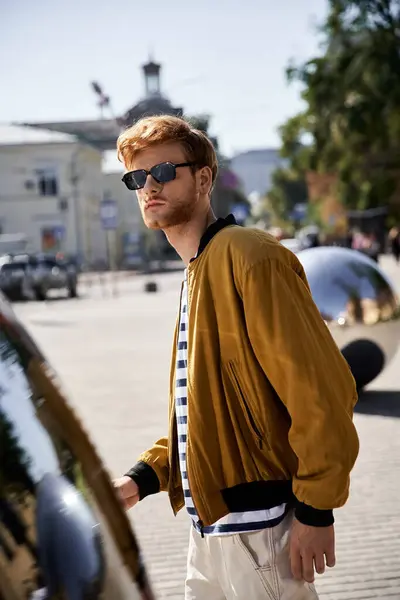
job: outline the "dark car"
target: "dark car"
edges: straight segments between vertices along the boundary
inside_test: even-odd
[[[150,600],[154,598],[148,582],[139,547],[127,517],[116,495],[108,473],[87,433],[68,402],[51,367],[15,316],[9,305],[0,294],[0,600]]]
[[[35,284],[34,279],[34,271],[27,261],[21,260],[21,261],[10,259],[9,262],[3,263],[0,267],[0,290],[11,300],[28,300],[36,298]]]
[[[68,293],[69,297],[77,297],[78,275],[78,271],[75,265],[71,262],[61,257],[49,254],[26,254],[24,255],[15,255],[10,258],[10,264],[26,265],[26,272],[29,273],[29,287],[32,287],[34,297],[38,300],[45,300],[50,290],[66,289]]]

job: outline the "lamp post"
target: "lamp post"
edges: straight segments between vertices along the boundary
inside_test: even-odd
[[[77,259],[79,263],[83,259],[82,254],[82,244],[81,219],[79,201],[79,187],[80,177],[78,171],[78,159],[80,152],[80,146],[72,153],[70,164],[70,176],[71,194],[73,202],[74,223],[76,240],[76,249]]]

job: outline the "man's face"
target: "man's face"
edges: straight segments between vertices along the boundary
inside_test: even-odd
[[[144,188],[137,190],[136,193],[143,219],[146,226],[151,229],[161,229],[165,230],[176,225],[181,225],[190,221],[195,210],[199,197],[197,189],[197,178],[189,167],[178,167],[176,171],[176,179],[163,184],[156,181],[152,176],[148,175]],[[131,164],[125,166],[130,171],[144,169],[148,171],[154,166],[164,162],[170,162],[176,164],[189,162],[180,143],[166,143],[146,149],[138,153]]]

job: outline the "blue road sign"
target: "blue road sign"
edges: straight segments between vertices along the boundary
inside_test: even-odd
[[[64,225],[57,225],[59,226],[55,226],[53,230],[54,236],[58,241],[62,241],[65,237],[66,229]]]
[[[113,200],[107,199],[101,201],[100,210],[100,215],[102,226],[104,230],[113,230],[117,229],[118,223],[118,215],[117,202]]]

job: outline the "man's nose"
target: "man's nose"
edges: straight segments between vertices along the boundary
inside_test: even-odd
[[[151,174],[148,174],[145,184],[143,188],[144,193],[149,194],[160,191],[161,187],[162,189],[162,184],[161,184],[154,179]]]

